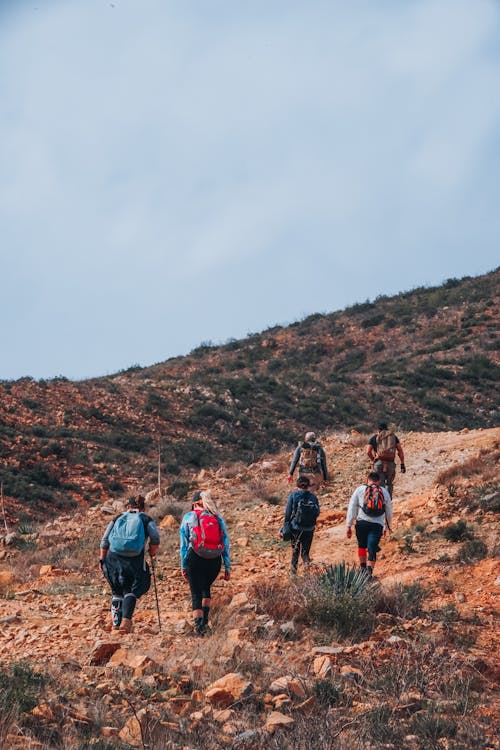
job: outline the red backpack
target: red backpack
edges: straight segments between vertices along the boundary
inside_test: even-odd
[[[194,511],[195,517],[190,532],[190,543],[195,552],[201,557],[207,559],[218,558],[224,550],[223,533],[221,524],[218,517],[206,510],[196,509]]]
[[[366,485],[362,507],[363,512],[367,515],[377,517],[383,515],[385,512],[385,500],[382,487],[374,484]]]

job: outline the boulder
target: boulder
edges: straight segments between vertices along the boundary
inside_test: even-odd
[[[234,703],[242,700],[250,695],[253,690],[252,683],[239,673],[229,673],[208,686],[205,693],[206,700],[211,704],[221,708],[226,708]]]
[[[291,728],[294,723],[294,719],[278,711],[272,711],[269,716],[268,716],[264,727],[266,731],[272,734],[279,728],[284,729]]]

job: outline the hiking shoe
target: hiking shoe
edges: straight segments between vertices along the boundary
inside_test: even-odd
[[[133,628],[132,625],[132,620],[127,618],[123,618],[121,622],[120,628],[119,628],[122,633],[131,633]]]
[[[195,634],[199,636],[201,636],[205,635],[206,631],[206,626],[203,621],[203,617],[196,617],[194,621],[194,626]]]

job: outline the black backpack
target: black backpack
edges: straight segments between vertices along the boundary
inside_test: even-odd
[[[296,511],[293,518],[294,524],[300,529],[309,529],[314,528],[318,516],[320,512],[319,503],[315,495],[307,491],[303,491],[298,501]]]

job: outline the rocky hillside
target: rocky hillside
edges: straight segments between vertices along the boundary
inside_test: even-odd
[[[233,575],[230,581],[215,583],[211,634],[202,639],[192,637],[189,594],[178,568],[178,521],[189,504],[163,499],[150,511],[161,527],[162,543],[157,565],[161,631],[152,590],[138,603],[134,634],[117,636],[110,628],[109,593],[96,562],[101,531],[122,503],[101,503],[38,525],[25,523],[0,553],[1,628],[0,633],[0,746],[13,750],[129,750],[133,748],[156,750],[235,748],[245,750],[320,747],[330,750],[400,750],[496,750],[498,708],[498,664],[493,646],[497,634],[498,544],[498,467],[500,428],[452,432],[401,432],[409,470],[396,478],[394,531],[382,540],[375,581],[358,596],[347,588],[336,596],[321,576],[330,563],[356,560],[356,543],[345,538],[345,511],[350,492],[367,470],[366,436],[344,430],[325,434],[324,442],[331,469],[331,481],[320,493],[321,514],[312,549],[313,568],[292,580],[288,575],[290,548],[277,539],[288,489],[284,480],[288,451],[250,465],[227,463],[200,471],[194,484],[211,488],[222,506],[232,542]]]
[[[73,383],[62,378],[36,382],[29,378],[0,383],[0,475],[9,522],[21,522],[74,507],[107,501],[134,487],[151,488],[157,482],[159,445],[163,482],[172,496],[184,497],[198,470],[233,461],[248,463],[292,446],[306,428],[322,432],[351,428],[367,432],[384,415],[400,430],[447,431],[498,425],[498,337],[500,269],[482,277],[451,280],[439,287],[418,289],[392,297],[383,297],[327,315],[315,315],[286,327],[278,327],[218,346],[203,344],[190,354],[148,368],[134,367],[113,376]]]

